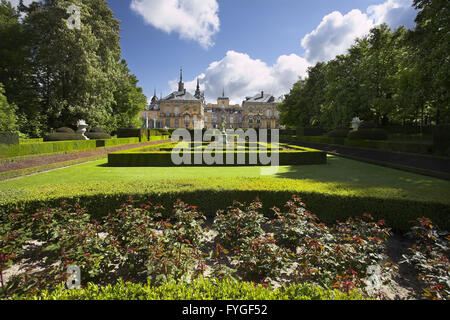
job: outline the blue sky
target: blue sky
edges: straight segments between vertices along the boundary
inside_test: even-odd
[[[412,0],[203,0],[106,0],[117,18],[121,21],[121,44],[123,56],[127,61],[132,73],[136,75],[149,100],[155,90],[164,96],[175,90],[181,65],[187,89],[194,92],[197,76],[209,102],[213,102],[222,92],[222,87],[234,103],[241,103],[245,96],[255,95],[262,90],[277,96],[288,93],[293,84],[301,77],[305,76],[307,68],[319,61],[326,61],[346,51],[356,37],[364,36],[373,26],[384,22],[395,28],[401,24],[413,28],[416,13],[412,6]],[[10,0],[13,4],[19,0]]]

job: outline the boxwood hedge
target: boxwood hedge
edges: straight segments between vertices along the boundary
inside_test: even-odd
[[[165,167],[176,166],[172,160],[172,151],[137,152],[134,150],[127,150],[129,151],[112,153],[108,154],[108,165],[112,166],[133,167]],[[311,149],[294,146],[289,146],[291,150],[280,150],[279,155],[279,165],[298,165],[327,164],[327,157],[325,152]],[[225,151],[212,152],[212,156],[218,155],[223,160],[222,164],[215,164],[212,166],[228,166],[233,165],[238,166],[238,161],[241,157],[245,157],[245,166],[259,166],[263,165],[260,161],[259,155],[257,151],[250,150],[244,151],[240,151],[229,152]],[[182,164],[181,166],[207,165],[202,156],[202,164],[194,164],[195,156],[203,153],[200,151],[187,151],[190,160],[190,164]],[[232,155],[234,164],[228,164],[226,159]],[[257,158],[257,164],[250,164],[252,158]],[[266,153],[270,158],[272,154],[270,150]],[[184,152],[180,152],[180,156],[184,155]]]
[[[18,300],[24,299],[35,300],[365,300],[364,296],[356,290],[351,291],[347,294],[341,291],[327,289],[307,284],[299,284],[285,285],[275,290],[248,282],[241,282],[229,279],[215,280],[198,278],[191,283],[177,282],[166,282],[159,286],[154,286],[150,283],[144,284],[125,282],[121,280],[114,286],[110,285],[104,287],[100,287],[92,283],[88,283],[86,287],[81,289],[67,290],[63,284],[50,292],[46,290],[36,295],[15,296],[11,299]]]
[[[46,154],[62,152],[67,152],[87,150],[96,149],[96,141],[89,141],[83,140],[77,141],[68,141],[48,142],[29,144],[19,144],[15,145],[7,146],[0,145],[0,156],[5,158],[40,154]]]
[[[290,199],[294,193],[301,196],[308,209],[318,216],[321,220],[327,223],[333,223],[337,220],[344,220],[349,217],[361,215],[366,212],[371,214],[377,219],[385,219],[388,225],[399,231],[407,231],[411,228],[410,221],[424,216],[429,218],[446,230],[450,230],[450,203],[443,201],[426,200],[408,198],[381,192],[367,192],[355,193],[353,189],[336,192],[326,189],[322,190],[316,185],[311,189],[303,182],[292,179],[260,178],[252,179],[230,178],[225,180],[218,181],[214,179],[192,179],[172,180],[153,182],[137,181],[132,183],[122,182],[116,182],[93,184],[85,184],[81,183],[36,190],[33,194],[21,194],[20,190],[13,191],[9,194],[4,194],[0,204],[0,219],[15,210],[19,210],[32,214],[40,209],[59,206],[63,200],[73,204],[78,203],[89,212],[91,216],[100,219],[109,213],[113,213],[132,196],[135,201],[157,203],[167,208],[166,213],[170,213],[173,203],[178,199],[197,207],[208,216],[213,217],[218,209],[224,209],[231,205],[234,200],[250,203],[259,197],[263,204],[263,212],[270,217],[274,206],[280,207]]]

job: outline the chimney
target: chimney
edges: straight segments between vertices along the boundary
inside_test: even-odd
[[[264,96],[264,91],[261,91],[261,98],[265,97]]]

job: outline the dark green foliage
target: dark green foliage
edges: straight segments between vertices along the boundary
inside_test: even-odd
[[[68,127],[62,127],[55,130],[56,133],[60,133],[75,134],[75,131],[72,129]]]
[[[316,127],[307,127],[303,128],[298,128],[297,131],[297,136],[321,136],[325,133],[324,129]]]
[[[17,118],[16,111],[17,107],[13,104],[8,103],[7,99],[4,94],[5,92],[2,84],[0,81],[0,131],[9,131],[14,132],[17,128]]]
[[[143,133],[143,131],[142,129],[130,128],[120,128],[118,129],[117,130],[117,137],[120,138],[127,138],[136,137],[140,139]]]
[[[6,132],[0,132],[0,144],[10,145],[19,144],[19,137],[18,133]]]
[[[79,1],[56,0],[54,1],[42,1],[20,6],[18,10],[14,9],[8,1],[1,1],[0,6],[0,38],[2,42],[0,53],[0,81],[4,84],[9,102],[17,106],[17,113],[19,130],[31,137],[41,137],[51,129],[83,119],[91,124],[104,126],[109,132],[130,122],[137,124],[139,112],[145,108],[146,98],[138,84],[136,77],[130,73],[126,63],[122,58],[119,40],[120,22],[116,19],[105,0]],[[67,27],[66,22],[69,15],[65,10],[70,4],[80,7],[83,27],[79,30],[72,30]]]
[[[319,125],[327,129],[349,125],[353,117],[358,117],[362,120],[373,123],[380,127],[405,127],[406,133],[424,133],[430,126],[450,122],[450,112],[448,80],[450,43],[449,2],[445,0],[414,0],[414,6],[417,10],[416,25],[411,31],[401,26],[393,31],[385,24],[379,25],[371,29],[368,34],[355,40],[352,46],[344,53],[325,63],[319,62],[313,68],[309,68],[307,77],[296,82],[285,100],[279,106],[281,124],[304,127],[311,125]]]
[[[403,152],[408,153],[431,154],[433,153],[433,145],[429,142],[417,142],[399,141],[365,140],[354,140],[347,138],[339,138],[327,137],[323,136],[321,137],[300,137],[300,141],[306,142],[317,143],[329,144],[344,145],[354,147],[369,148],[390,151]]]
[[[361,129],[373,129],[377,128],[377,126],[374,122],[366,121],[362,121],[360,125],[358,130]]]
[[[96,148],[96,141],[89,141],[78,139],[72,139],[75,140],[81,140],[79,141],[65,141],[65,138],[64,141],[46,142],[42,143],[28,144],[22,144],[7,146],[4,147],[0,146],[0,155],[5,158],[32,155],[44,154],[48,154],[62,152],[67,152],[87,150],[91,150]],[[60,133],[61,134],[53,134],[56,135],[65,135]]]
[[[348,139],[353,140],[387,140],[388,138],[387,132],[382,129],[376,129],[378,128],[370,129],[361,129],[361,128],[355,131],[350,131],[348,134]]]
[[[94,133],[105,133],[105,132],[101,127],[95,126],[97,127],[93,127],[92,130],[91,128],[89,132]]]
[[[338,138],[347,138],[348,134],[350,131],[350,129],[346,128],[337,128],[331,131],[327,134],[329,137]]]
[[[89,132],[84,135],[90,139],[94,140],[107,139],[111,139],[111,136],[109,134],[100,132]]]
[[[433,131],[433,142],[436,149],[440,153],[445,155],[450,156],[448,152],[450,147],[450,124],[442,124],[437,126],[436,126]]]
[[[122,167],[126,166],[143,167],[149,166],[152,167],[165,167],[176,166],[172,160],[172,152],[170,151],[144,152],[121,152],[108,154],[108,165]],[[301,151],[279,151],[279,165],[298,165],[327,164],[326,152],[309,149]],[[244,156],[245,158],[245,165],[252,166],[262,166],[258,153],[253,151],[239,151],[237,152],[233,152],[234,164],[227,164],[226,158],[228,153],[226,152],[219,152],[220,156],[219,157],[223,155],[223,164],[214,163],[213,166],[242,166],[237,164],[239,157]],[[182,166],[199,166],[194,163],[195,157],[194,152],[189,152],[190,164],[182,164]],[[257,157],[257,164],[251,164],[250,161],[255,154]],[[202,156],[202,165],[208,165]],[[271,156],[270,151],[267,156]],[[213,151],[213,156],[216,156]]]
[[[53,133],[48,135],[44,137],[44,142],[59,141],[81,140],[85,140],[85,138],[80,134],[72,133],[56,132],[58,133]]]

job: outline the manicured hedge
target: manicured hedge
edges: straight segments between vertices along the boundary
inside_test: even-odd
[[[19,143],[22,144],[29,144],[40,143],[44,142],[43,139],[44,138],[34,138],[32,139],[19,139]]]
[[[74,133],[69,133],[57,132],[48,135],[43,138],[44,142],[63,141],[83,140],[87,140],[80,134]]]
[[[130,138],[135,137],[140,139],[140,142],[144,132],[142,129],[132,128],[119,128],[117,131],[117,137],[120,138]]]
[[[297,136],[322,136],[325,132],[326,131],[322,128],[314,127],[308,127],[304,128],[297,128]]]
[[[437,126],[436,126],[433,131],[433,141],[437,151],[442,154],[448,156],[450,156],[450,124],[442,124]]]
[[[74,130],[68,127],[62,127],[57,129],[56,128],[55,132],[60,133],[65,133],[74,134],[75,132]]]
[[[100,132],[90,132],[85,134],[86,136],[87,137],[92,140],[96,140],[105,139],[103,140],[111,139],[111,136],[109,134]]]
[[[136,152],[136,150],[128,150],[127,152],[108,153],[108,165],[112,166],[133,167],[165,167],[176,166],[172,160],[172,151]],[[293,150],[279,152],[279,165],[298,165],[321,164],[326,164],[327,160],[326,153],[322,151],[305,148],[290,146]],[[253,151],[234,151],[236,152],[217,152],[223,160],[223,164],[215,164],[212,166],[230,166],[227,162],[227,157],[232,153],[235,166],[242,166],[237,164],[239,157],[245,156],[245,166],[262,166],[257,152]],[[200,164],[194,164],[195,154],[202,153],[189,151],[190,161],[191,164],[183,164],[180,166],[197,166]],[[250,164],[250,160],[256,155],[257,160],[257,164]],[[207,166],[202,156],[202,165]],[[268,150],[268,156],[271,157],[271,152]],[[213,152],[212,157],[217,153]]]
[[[39,199],[9,199],[0,204],[0,219],[15,210],[19,210],[32,214],[43,208],[59,206],[63,200],[73,204],[78,202],[93,218],[100,219],[115,211],[132,196],[135,201],[142,202],[148,201],[164,206],[166,215],[170,213],[174,202],[178,199],[197,207],[208,216],[214,217],[218,209],[225,209],[232,204],[234,200],[250,203],[258,198],[262,201],[264,214],[269,217],[273,217],[272,207],[279,207],[291,199],[293,194],[299,194],[309,210],[315,214],[325,223],[334,223],[338,220],[343,221],[349,217],[360,216],[367,211],[376,219],[385,219],[387,224],[396,231],[407,232],[411,226],[410,221],[420,217],[428,217],[435,223],[445,230],[450,230],[450,204],[446,203],[408,199],[383,197],[378,195],[364,196],[326,193],[318,191],[301,191],[291,183],[274,179],[266,178],[264,179],[237,179],[221,182],[220,188],[212,186],[213,182],[206,184],[196,180],[170,181],[146,185],[142,182],[135,185],[125,184],[130,192],[118,192],[114,190],[114,184],[106,184],[103,189],[108,188],[107,192],[92,189],[79,195],[50,197],[44,196]],[[79,191],[80,186],[73,186]],[[124,190],[124,182],[120,187]],[[231,182],[236,185],[230,186]]]
[[[55,153],[60,152],[66,152],[87,150],[91,150],[96,148],[96,142],[83,140],[84,141],[71,141],[49,142],[40,143],[32,144],[21,144],[9,146],[0,146],[0,157],[13,157],[30,155],[43,154]]]
[[[389,151],[409,153],[426,154],[433,154],[433,146],[431,143],[423,142],[380,141],[374,140],[354,140],[341,138],[337,138],[322,136],[320,137],[300,137],[298,140],[303,142],[318,143],[338,145],[342,145],[354,147],[366,148],[382,150]],[[283,138],[287,140],[287,137]]]
[[[136,144],[140,143],[139,138],[133,137],[135,138],[119,138],[103,139],[95,140],[96,142],[97,148],[100,147],[110,147],[123,145],[132,144]]]
[[[348,134],[348,139],[353,140],[387,140],[388,136],[386,131],[382,129],[373,128],[367,129],[361,128],[355,131],[350,131]]]
[[[86,288],[81,289],[67,290],[63,283],[51,292],[47,291],[43,291],[36,295],[20,296],[13,296],[14,300],[28,299],[35,300],[365,300],[362,294],[355,290],[351,291],[347,294],[335,289],[332,290],[306,284],[293,284],[281,287],[275,290],[248,282],[243,282],[227,279],[220,280],[199,278],[190,283],[178,282],[166,282],[159,286],[153,286],[149,283],[143,284],[119,281],[116,285],[112,286],[100,287],[92,283],[88,283]]]
[[[329,138],[330,137],[337,138],[347,138],[348,134],[350,131],[350,129],[346,128],[336,128],[328,133]]]
[[[19,137],[18,133],[6,132],[0,132],[0,144],[9,145],[19,144]]]

